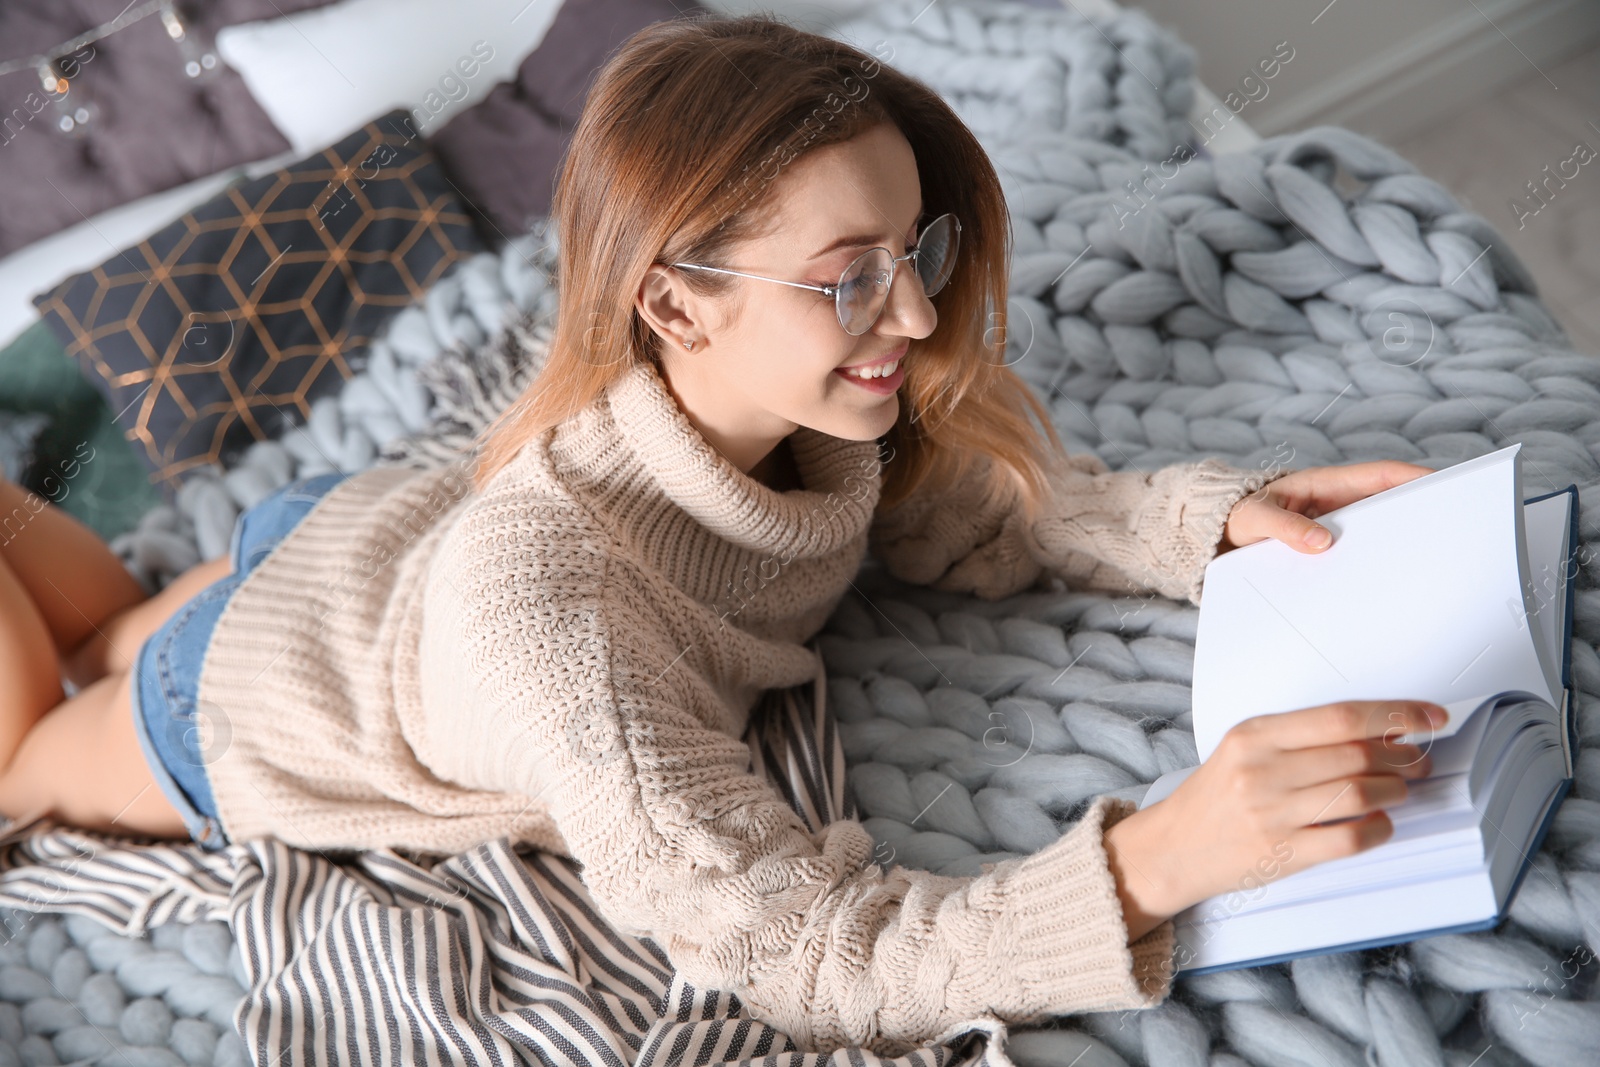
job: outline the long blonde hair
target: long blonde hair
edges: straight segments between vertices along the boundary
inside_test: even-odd
[[[735,244],[761,233],[775,178],[785,164],[822,145],[844,141],[881,122],[894,123],[914,149],[928,219],[953,211],[962,224],[958,263],[936,299],[938,326],[927,338],[911,340],[897,421],[885,437],[894,458],[886,465],[880,506],[893,507],[931,477],[940,485],[960,477],[979,454],[991,458],[990,494],[1013,488],[1030,515],[1046,492],[1043,455],[1064,450],[1041,401],[1005,363],[1005,317],[1011,242],[1007,207],[994,167],[968,128],[935,92],[849,44],[807,32],[768,14],[677,18],[652,24],[631,36],[598,72],[562,163],[550,213],[559,227],[559,306],[545,364],[521,395],[478,436],[475,487],[480,489],[529,442],[590,404],[634,364],[651,358],[657,338],[634,307],[634,295],[652,262],[722,262]],[[707,297],[729,296],[739,280],[715,272],[689,271],[683,282]]]

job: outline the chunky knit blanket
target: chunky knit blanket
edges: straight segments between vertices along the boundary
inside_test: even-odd
[[[1340,129],[1318,128],[1226,156],[1170,147],[1188,84],[1185,49],[1140,21],[1096,25],[1007,3],[884,6],[848,33],[895,43],[895,59],[960,106],[1000,168],[1015,222],[1008,358],[1045,400],[1071,449],[1096,451],[1115,469],[1144,469],[1213,454],[1234,463],[1297,467],[1394,457],[1439,467],[1521,441],[1532,492],[1578,483],[1583,503],[1573,658],[1580,740],[1576,781],[1500,929],[1176,980],[1171,998],[1155,1010],[1080,1015],[959,1048],[937,1046],[893,1062],[1184,1065],[1589,1063],[1600,1044],[1600,709],[1600,566],[1600,357],[1571,352],[1527,273],[1492,227],[1390,150]],[[62,1059],[105,1053],[62,1046],[64,1004],[88,1011],[86,966],[129,982],[108,943],[169,968],[127,990],[113,1044],[228,1062],[246,1048],[256,1063],[402,1059],[729,1063],[785,1051],[784,1039],[747,1018],[735,996],[685,987],[649,940],[621,942],[594,914],[570,868],[493,844],[431,866],[386,852],[323,856],[258,841],[213,858],[190,846],[139,846],[42,823],[0,851],[0,895],[25,947],[0,960],[0,999],[25,1005],[15,1018],[0,1004],[0,1066],[6,1042],[50,1035]],[[1138,798],[1157,775],[1198,761],[1187,711],[1198,608],[1159,597],[1110,597],[1057,587],[994,603],[897,584],[870,564],[819,640],[830,673],[824,714],[787,704],[765,767],[788,797],[834,796],[815,819],[857,814],[879,842],[881,861],[958,874],[1053,841],[1100,792]],[[237,511],[294,476],[379,463],[430,464],[455,455],[538,369],[554,303],[554,226],[469,263],[398,320],[367,373],[315,409],[311,422],[194,487],[115,546],[150,587],[224,549]],[[246,987],[231,1022],[249,1040],[178,1049],[179,1022],[219,1018],[184,997],[195,973]],[[159,997],[172,1028],[139,1031],[132,1005]],[[238,937],[245,967],[225,965],[216,920]],[[46,918],[53,911],[97,916],[115,935]],[[1030,95],[1054,62],[1056,102]],[[1083,45],[1085,29],[1112,43],[1108,53]],[[210,937],[204,966],[184,949]]]

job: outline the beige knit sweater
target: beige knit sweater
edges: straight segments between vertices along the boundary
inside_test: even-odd
[[[600,910],[623,930],[653,936],[694,985],[737,991],[753,1013],[812,1050],[858,1045],[892,1055],[983,1021],[1023,1022],[1074,1012],[1153,1006],[1168,994],[1174,933],[1169,919],[1130,946],[1101,832],[1136,806],[1102,796],[1064,837],[1031,857],[1000,863],[973,879],[872,864],[873,842],[857,821],[839,821],[811,834],[768,782],[752,774],[742,731],[760,692],[813,679],[821,661],[808,646],[856,574],[869,547],[900,578],[993,597],[1021,590],[1049,572],[1083,588],[1148,589],[1195,600],[1231,503],[1271,479],[1210,460],[1151,473],[1110,473],[1090,455],[1060,467],[1047,514],[1026,530],[1010,508],[977,509],[975,482],[926,492],[881,516],[879,447],[799,428],[789,439],[804,488],[780,493],[749,478],[716,452],[680,411],[652,364],[638,365],[580,415],[529,444],[479,493],[470,490],[463,467],[367,470],[338,485],[244,581],[223,612],[204,662],[198,694],[221,723],[210,778],[229,839],[270,834],[307,849],[387,847],[450,854],[503,834],[576,859]]]

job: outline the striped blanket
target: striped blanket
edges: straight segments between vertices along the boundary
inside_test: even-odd
[[[408,855],[389,850],[315,853],[263,838],[234,843],[222,852],[86,833],[37,817],[17,821],[0,836],[0,907],[88,916],[129,937],[141,937],[162,924],[225,920],[240,946],[246,990],[230,1019],[256,1065],[541,1064],[593,1067],[762,1064],[813,1067],[826,1063],[904,1067],[1008,1066],[1001,1029],[978,1031],[889,1060],[855,1048],[828,1054],[802,1052],[786,1035],[750,1017],[734,993],[696,988],[676,975],[664,951],[651,940],[621,934],[597,913],[574,863],[550,853],[512,848],[504,837],[451,857]],[[838,817],[857,817],[845,784],[845,756],[827,706],[821,661],[814,682],[765,694],[745,735],[754,772],[767,777],[813,831]]]

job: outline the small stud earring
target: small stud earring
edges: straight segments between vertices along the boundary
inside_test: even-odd
[[[686,349],[692,350],[693,346],[696,343],[692,340],[683,342]]]

